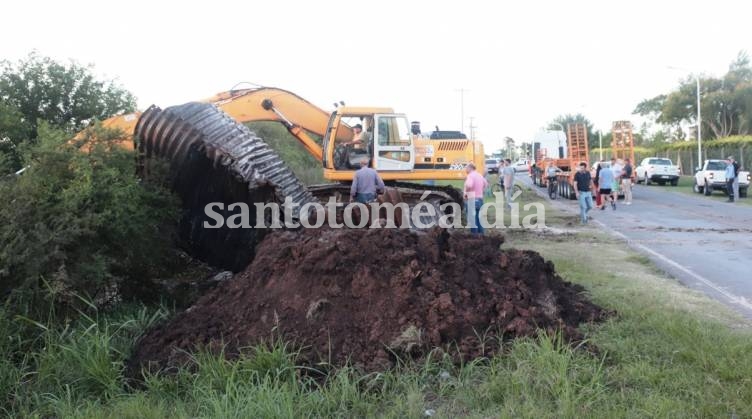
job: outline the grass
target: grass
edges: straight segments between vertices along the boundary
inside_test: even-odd
[[[569,215],[548,210],[547,224],[556,229],[539,231],[509,230],[506,246],[537,250],[554,263],[559,274],[567,280],[584,285],[594,301],[617,312],[605,324],[585,326],[588,345],[598,349],[594,352],[564,344],[559,337],[543,335],[506,344],[505,354],[456,366],[443,357],[404,365],[382,373],[362,374],[350,368],[333,369],[322,379],[315,380],[294,364],[296,353],[281,342],[250,349],[236,362],[199,352],[193,359],[195,370],[184,369],[172,376],[149,376],[141,389],[129,389],[122,378],[123,362],[139,332],[165,316],[164,310],[127,307],[118,312],[80,318],[74,322],[53,327],[0,313],[0,388],[6,396],[1,408],[10,417],[126,418],[367,417],[421,418],[430,413],[435,417],[533,417],[537,418],[628,417],[752,417],[752,343],[750,325],[722,305],[661,275],[646,258],[629,250],[622,243],[592,227],[572,229]]]

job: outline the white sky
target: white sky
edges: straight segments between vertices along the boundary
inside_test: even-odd
[[[639,101],[673,89],[687,73],[665,68],[672,65],[719,77],[741,49],[752,53],[752,1],[574,1],[392,1],[302,1],[268,0],[180,2],[139,1],[66,1],[12,0],[3,5],[3,23],[0,27],[0,59],[18,60],[33,50],[60,60],[74,59],[82,64],[93,64],[99,76],[115,77],[136,96],[142,110],[153,103],[164,107],[210,96],[243,81],[287,89],[329,111],[334,101],[344,100],[348,105],[389,106],[422,123],[423,128],[459,129],[461,118],[460,88],[465,89],[463,130],[469,133],[470,116],[474,118],[476,137],[485,142],[487,152],[501,146],[503,136],[529,142],[540,128],[559,114],[581,112],[594,122],[597,129],[609,130],[612,120],[638,120],[631,113]]]

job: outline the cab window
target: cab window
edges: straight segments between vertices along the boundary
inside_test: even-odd
[[[404,118],[400,118],[391,116],[383,116],[378,118],[378,144],[381,146],[409,146],[411,143],[411,137],[409,128],[406,123]]]

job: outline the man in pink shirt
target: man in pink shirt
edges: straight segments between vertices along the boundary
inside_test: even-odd
[[[480,212],[483,201],[484,191],[488,184],[484,177],[476,171],[474,163],[469,163],[465,168],[467,175],[464,186],[464,196],[466,203],[466,210],[468,219],[471,229],[471,233],[476,234],[483,234],[484,230],[480,222]]]

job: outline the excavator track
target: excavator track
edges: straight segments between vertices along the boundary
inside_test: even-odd
[[[206,204],[218,202],[225,205],[224,210],[215,210],[226,219],[237,211],[230,212],[227,207],[233,203],[242,202],[249,206],[250,226],[257,226],[255,203],[282,202],[289,197],[296,204],[292,216],[297,219],[301,205],[317,202],[306,187],[293,173],[274,150],[248,129],[211,104],[189,103],[163,109],[152,106],[139,119],[134,132],[138,146],[139,168],[142,176],[148,177],[151,165],[160,159],[168,162],[173,188],[181,198],[184,208],[180,225],[181,236],[191,250],[212,264],[236,270],[244,268],[254,255],[254,247],[270,229],[251,228],[204,228],[204,222],[215,225],[215,220],[206,215]],[[271,211],[266,211],[264,224],[271,225]]]
[[[423,187],[429,185],[414,184],[406,182],[402,182],[402,186],[397,187],[393,185],[387,186],[386,201],[395,204],[399,202],[403,202],[407,204],[412,214],[417,204],[421,202],[427,202],[434,208],[433,215],[426,215],[426,211],[421,212],[418,218],[421,224],[425,226],[437,226],[441,217],[444,213],[441,207],[444,203],[454,202],[454,198],[450,195],[442,190],[437,190]],[[349,201],[350,188],[350,183],[330,183],[326,184],[312,185],[308,187],[310,192],[323,203],[327,203],[330,197],[335,197],[337,202],[346,203]],[[411,216],[408,227],[414,230],[420,230],[421,228],[415,224]],[[338,210],[338,217],[340,217],[343,209]],[[395,224],[399,226],[399,220],[394,220]],[[416,188],[409,186],[419,186]]]
[[[445,194],[450,198],[446,201],[441,203],[455,202],[462,205],[464,196],[462,191],[450,185],[430,185],[411,182],[396,181],[387,182],[387,185],[399,188],[403,188],[412,190],[433,191]]]

